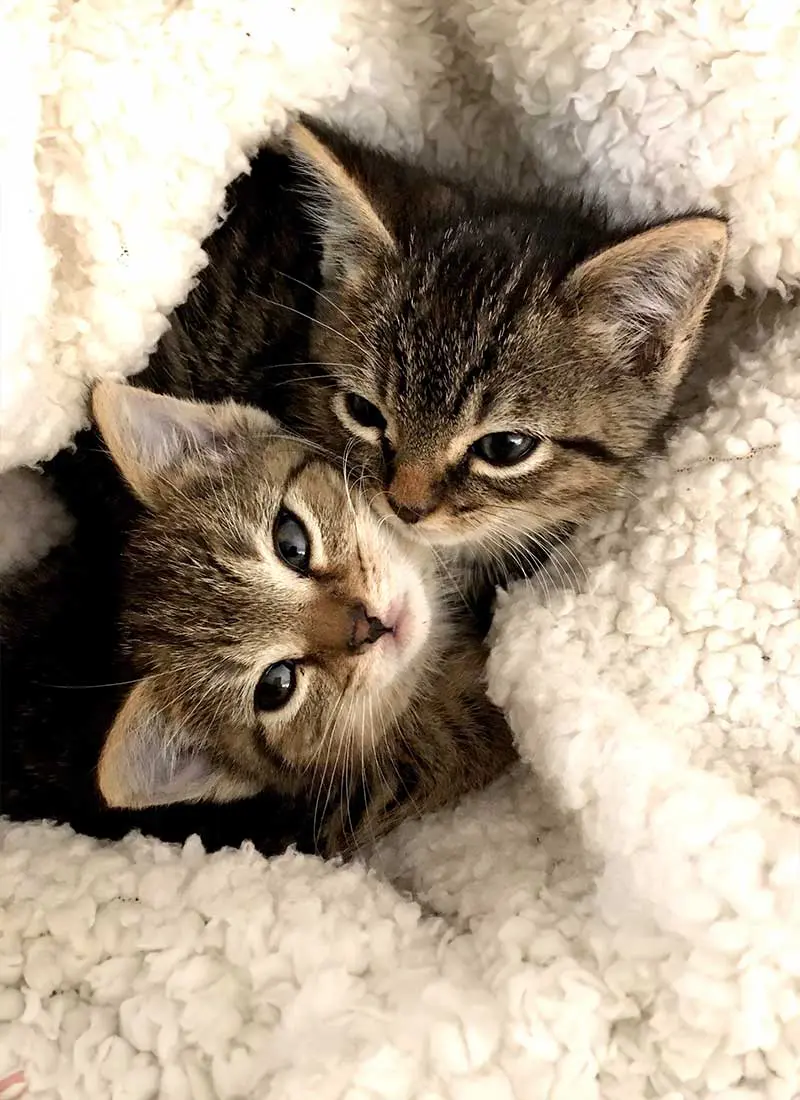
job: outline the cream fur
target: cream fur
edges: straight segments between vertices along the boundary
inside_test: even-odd
[[[507,709],[526,763],[517,774],[453,812],[405,828],[369,857],[373,870],[329,866],[292,854],[268,863],[246,849],[206,856],[193,841],[180,850],[136,837],[108,846],[44,825],[0,824],[0,1074],[24,1071],[31,1097],[268,1097],[272,1100],[647,1100],[790,1100],[800,1089],[800,642],[798,569],[800,468],[800,311],[788,304],[758,330],[747,299],[718,313],[705,357],[710,368],[730,357],[734,370],[638,490],[588,535],[545,586],[515,591],[503,602],[489,668],[492,695]],[[730,282],[759,290],[792,286],[800,276],[797,63],[800,33],[796,4],[581,0],[457,0],[445,10],[427,0],[274,0],[270,4],[234,0],[26,0],[3,9],[0,46],[3,97],[0,465],[6,469],[50,456],[82,423],[86,383],[138,369],[204,260],[199,241],[214,223],[226,181],[245,164],[245,150],[299,107],[329,114],[369,136],[441,159],[524,168],[518,137],[543,154],[553,175],[587,173],[594,187],[640,206],[718,202],[734,217]],[[68,529],[33,474],[10,473],[0,482],[0,565],[39,555]]]

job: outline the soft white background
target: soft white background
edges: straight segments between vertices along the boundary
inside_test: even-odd
[[[642,485],[584,539],[544,589],[517,590],[503,604],[489,670],[490,692],[507,710],[528,766],[454,812],[405,828],[371,856],[372,869],[331,867],[290,854],[269,864],[247,850],[206,857],[194,842],[176,850],[138,837],[110,847],[45,826],[0,825],[0,1074],[22,1067],[36,1097],[259,1097],[367,1100],[629,1100],[703,1098],[789,1100],[800,1088],[800,762],[800,652],[797,501],[800,489],[800,312],[790,301],[758,311],[752,295],[716,310],[702,370],[719,377],[709,412],[698,411]],[[355,0],[20,2],[4,6],[0,31],[0,231],[0,465],[6,470],[50,456],[82,423],[87,380],[140,367],[203,260],[200,241],[213,225],[226,182],[245,164],[245,151],[298,107],[331,115],[370,137],[434,158],[524,174],[529,148],[547,176],[576,178],[634,209],[719,203],[734,219],[730,284],[787,293],[799,278],[800,13],[795,2],[598,0]],[[41,552],[68,528],[33,474],[13,473],[0,480],[0,560],[7,566]]]

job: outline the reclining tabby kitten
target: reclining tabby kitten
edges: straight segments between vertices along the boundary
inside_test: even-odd
[[[448,611],[426,552],[399,541],[323,453],[285,434],[261,411],[235,404],[211,405],[160,396],[136,387],[104,382],[93,393],[94,420],[113,462],[96,446],[64,457],[94,489],[72,540],[0,596],[0,623],[3,629],[1,811],[15,818],[51,818],[96,835],[116,837],[135,827],[174,841],[197,831],[209,847],[251,839],[267,854],[293,843],[332,856],[378,836],[406,817],[448,804],[499,775],[515,757],[503,717],[484,698],[481,645]]]
[[[531,572],[561,536],[615,500],[621,484],[652,450],[685,371],[723,265],[727,243],[726,223],[715,215],[689,215],[621,230],[612,227],[604,210],[561,193],[543,191],[525,200],[442,175],[354,141],[316,121],[291,127],[281,149],[264,148],[229,191],[229,217],[206,244],[210,262],[185,306],[178,309],[152,360],[152,382],[215,399],[221,377],[235,377],[243,398],[267,408],[347,459],[370,480],[375,508],[404,530],[456,559],[450,567],[474,575],[477,585]]]

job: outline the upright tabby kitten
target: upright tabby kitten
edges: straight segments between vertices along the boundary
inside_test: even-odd
[[[457,558],[481,583],[531,571],[555,540],[614,500],[621,484],[650,452],[685,371],[723,265],[727,241],[726,223],[713,215],[682,217],[625,231],[612,228],[604,211],[553,191],[522,199],[439,174],[356,142],[318,122],[294,125],[278,145],[262,149],[229,191],[227,219],[205,244],[210,262],[135,383],[175,395],[212,400],[228,397],[259,405],[343,456],[368,479],[374,504],[390,521]]]
[[[380,834],[405,817],[449,803],[500,774],[514,757],[503,717],[483,698],[481,648],[467,630],[448,619],[427,555],[400,543],[320,452],[280,433],[268,415],[244,406],[199,404],[107,382],[94,391],[94,412],[99,432],[130,492],[107,479],[108,517],[95,497],[92,518],[79,519],[76,538],[2,598],[3,658],[2,812],[15,817],[52,817],[98,835],[118,835],[134,825],[172,840],[197,830],[210,845],[252,839],[267,853],[292,842],[333,855]],[[107,455],[91,450],[91,462],[115,473]]]
[[[386,153],[369,149],[316,122],[290,129],[287,148],[302,172],[306,209],[321,248],[321,286],[310,336],[310,356],[319,373],[310,381],[297,381],[293,411],[304,428],[370,471],[380,489],[375,505],[430,543],[450,548],[485,574],[512,566],[525,572],[540,548],[612,502],[621,483],[650,451],[687,366],[710,299],[720,277],[727,246],[726,224],[714,215],[688,216],[623,232],[611,228],[603,211],[551,192],[522,200],[429,172]]]

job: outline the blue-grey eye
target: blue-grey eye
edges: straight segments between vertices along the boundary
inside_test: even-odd
[[[254,698],[254,703],[256,711],[277,711],[287,704],[294,692],[297,680],[296,665],[295,661],[281,661],[270,665],[262,674],[255,689]]]
[[[351,392],[345,396],[345,406],[350,416],[361,426],[384,431],[387,425],[386,419],[377,407],[371,402],[357,393]]]
[[[284,563],[298,573],[306,573],[309,567],[310,559],[310,542],[308,534],[303,524],[296,515],[285,509],[281,509],[276,519],[273,531],[274,543],[277,554]]]
[[[541,438],[517,432],[496,432],[485,435],[472,444],[470,449],[473,454],[493,466],[500,467],[512,466],[524,460],[541,444]]]

